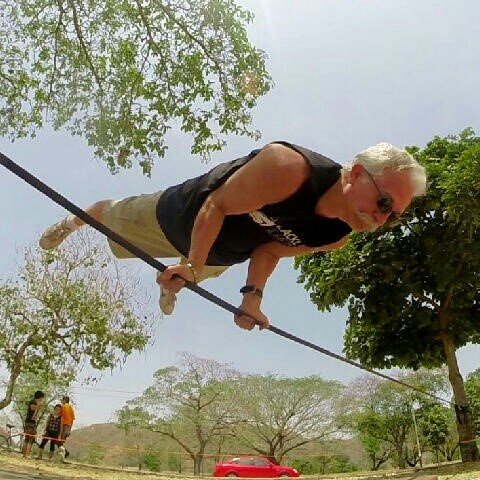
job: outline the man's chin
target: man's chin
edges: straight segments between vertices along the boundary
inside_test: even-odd
[[[364,232],[372,232],[376,231],[379,227],[379,225],[371,219],[371,217],[365,214],[360,214],[360,212],[357,216],[357,217],[359,221],[359,228],[356,228],[357,231]]]

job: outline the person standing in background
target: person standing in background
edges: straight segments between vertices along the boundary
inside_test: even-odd
[[[61,401],[62,405],[61,409],[62,427],[60,437],[61,441],[61,445],[64,446],[66,439],[70,436],[73,423],[75,419],[75,413],[73,407],[70,403],[70,399],[68,395],[64,395]],[[67,449],[65,449],[65,457],[69,457],[69,453]]]
[[[45,445],[50,441],[49,457],[47,458],[52,459],[56,445],[59,445],[59,439],[61,432],[62,428],[62,407],[60,404],[56,404],[52,412],[48,417],[45,428],[45,432],[40,445],[39,446],[39,453],[37,459],[42,461]]]
[[[32,446],[36,439],[38,422],[45,395],[42,391],[38,390],[34,394],[33,398],[28,403],[27,412],[24,424],[24,439],[22,451],[23,457],[27,459],[30,455]]]

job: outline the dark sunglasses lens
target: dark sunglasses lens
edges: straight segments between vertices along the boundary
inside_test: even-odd
[[[378,207],[381,213],[390,213],[392,210],[393,206],[393,202],[391,197],[387,196],[382,196],[377,202]]]

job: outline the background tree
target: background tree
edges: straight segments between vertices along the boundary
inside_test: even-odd
[[[428,449],[434,453],[437,463],[439,463],[441,458],[447,461],[451,461],[455,459],[455,455],[459,446],[455,429],[455,415],[451,408],[435,403],[427,403],[419,409],[417,413],[418,427],[424,442],[423,452]]]
[[[329,438],[331,434],[340,432],[339,421],[342,411],[342,385],[337,382],[324,380],[317,376],[292,379],[269,375],[264,376],[254,375],[239,379],[235,389],[238,420],[234,436],[250,451],[254,451],[276,463],[280,463],[285,455],[297,448],[311,442]]]
[[[86,447],[84,452],[80,460],[85,463],[92,465],[97,465],[101,463],[105,456],[106,450],[105,446],[99,443],[91,443]]]
[[[357,436],[370,462],[370,470],[374,471],[378,470],[381,466],[393,458],[395,451],[391,433],[388,429],[388,423],[379,412],[375,410],[375,405],[364,403],[360,409],[357,402],[354,414],[350,416],[349,424],[352,430]]]
[[[468,400],[472,410],[477,431],[477,435],[480,435],[480,368],[479,368],[468,375],[466,379],[465,386],[466,391]]]
[[[232,415],[236,401],[232,391],[228,386],[238,377],[238,373],[226,365],[213,360],[203,359],[184,353],[178,366],[173,366],[155,371],[154,378],[155,382],[139,397],[128,402],[122,411],[124,416],[127,411],[138,408],[147,414],[144,418],[142,426],[174,440],[190,457],[193,463],[195,476],[202,472],[202,466],[208,447],[214,443],[218,436],[224,435],[233,428]]]
[[[339,473],[352,472],[358,470],[357,466],[352,463],[348,456],[341,453],[336,453],[328,454],[322,453],[321,455],[317,455],[306,459],[301,458],[297,458],[291,463],[292,467],[297,469],[303,475],[312,475],[317,474],[324,475],[328,473]]]
[[[301,272],[300,280],[311,293],[311,299],[321,311],[348,304],[349,320],[345,337],[345,352],[350,358],[354,358],[371,367],[386,368],[397,366],[405,368],[436,367],[446,363],[459,412],[457,426],[463,461],[479,460],[480,456],[475,441],[475,430],[456,356],[455,350],[469,343],[480,343],[478,316],[480,309],[480,164],[480,140],[470,128],[457,135],[444,138],[435,137],[423,150],[413,146],[410,150],[427,169],[429,180],[428,195],[417,200],[412,208],[407,211],[402,226],[353,236],[343,249],[329,253],[306,256],[296,262]]]
[[[349,394],[355,403],[350,416],[350,423],[353,431],[357,432],[371,462],[371,468],[375,470],[391,458],[394,458],[399,468],[405,468],[407,463],[415,465],[419,459],[419,454],[415,436],[412,410],[431,403],[431,398],[394,383],[374,377],[369,376],[358,379],[351,387]],[[448,392],[446,374],[442,371],[433,372],[421,371],[416,373],[398,374],[397,378],[433,395],[444,394]]]
[[[7,373],[4,396],[0,401],[0,411],[11,403],[15,385],[20,374],[35,374],[40,371],[52,378],[73,378],[80,372],[83,365],[88,364],[95,372],[114,368],[133,352],[142,350],[148,342],[151,318],[137,316],[138,307],[143,301],[137,285],[125,271],[120,269],[103,247],[99,246],[89,232],[85,231],[75,236],[75,240],[68,240],[61,249],[47,253],[32,249],[26,251],[24,261],[17,276],[0,282],[0,363]]]
[[[151,457],[151,452],[141,452],[140,445],[142,438],[142,426],[148,425],[151,420],[151,416],[146,411],[139,407],[131,407],[125,406],[116,413],[117,417],[118,426],[124,430],[126,436],[131,435],[135,438],[135,444],[138,469],[141,470],[142,466],[145,461],[148,469],[153,471],[152,466],[156,465]]]
[[[123,167],[130,167],[133,159],[137,160],[144,173],[149,174],[156,156],[163,157],[167,147],[165,137],[169,129],[174,127],[193,135],[192,152],[208,159],[210,152],[223,148],[225,136],[232,133],[258,138],[258,132],[250,129],[252,109],[258,98],[268,92],[273,83],[265,69],[265,54],[250,44],[245,26],[253,20],[253,15],[240,7],[232,0],[169,0],[155,1],[101,0],[94,2],[75,0],[34,0],[27,2],[3,0],[0,21],[0,93],[0,135],[7,135],[12,139],[32,135],[47,123],[57,129],[65,127],[73,134],[85,137],[99,158],[114,172]]]

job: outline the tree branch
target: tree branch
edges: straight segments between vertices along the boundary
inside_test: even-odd
[[[183,22],[178,19],[169,7],[159,2],[158,5],[161,10],[167,15],[174,24],[176,24],[189,39],[200,47],[206,57],[213,63],[217,70],[220,81],[220,84],[224,93],[228,90],[228,83],[225,78],[223,74],[223,68],[213,56],[210,53],[206,45],[190,32]],[[137,2],[140,0],[136,0]]]
[[[62,21],[64,13],[63,9],[60,9],[60,14],[54,34],[55,35],[54,46],[54,51],[53,68],[50,79],[49,83],[49,87],[48,100],[50,101],[52,95],[53,89],[53,85],[57,68],[58,41],[60,28],[63,24]],[[47,107],[48,110],[48,104]]]
[[[74,0],[67,0],[72,10],[73,19],[75,31],[83,53],[86,59],[92,73],[101,92],[103,90],[102,85],[102,81],[98,75],[85,42],[78,18],[78,15]],[[57,4],[61,12],[64,13],[63,5],[61,0],[57,0]]]
[[[17,352],[12,360],[12,364],[4,398],[0,402],[0,410],[4,409],[10,404],[12,400],[13,390],[15,386],[16,381],[21,372],[21,369],[26,350],[33,342],[34,336],[33,334],[30,334]]]

